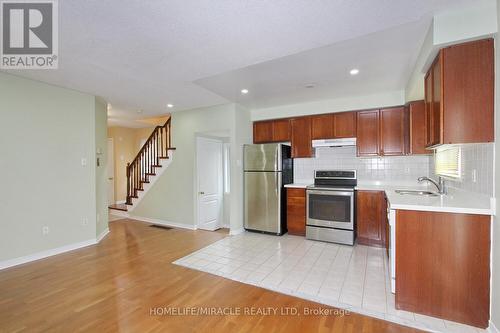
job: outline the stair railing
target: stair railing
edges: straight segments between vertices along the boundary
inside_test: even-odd
[[[144,190],[143,184],[149,182],[149,177],[155,174],[155,169],[160,166],[160,159],[168,158],[168,151],[174,149],[171,145],[171,118],[169,118],[163,126],[156,126],[152,133],[141,148],[132,162],[127,164],[126,170],[127,184],[127,196],[126,203],[130,205],[132,204],[132,198],[138,198],[138,191]]]

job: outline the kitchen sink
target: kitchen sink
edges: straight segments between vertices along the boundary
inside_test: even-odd
[[[439,196],[439,194],[434,192],[429,191],[413,190],[395,190],[396,193],[403,195],[410,195],[429,196]]]

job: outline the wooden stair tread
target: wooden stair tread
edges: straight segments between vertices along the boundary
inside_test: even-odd
[[[128,211],[128,208],[126,204],[111,204],[113,205],[109,205],[108,208],[110,209],[122,211]]]

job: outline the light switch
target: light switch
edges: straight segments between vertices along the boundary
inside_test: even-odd
[[[87,164],[87,159],[85,158],[81,158],[81,164],[82,166],[86,166]]]

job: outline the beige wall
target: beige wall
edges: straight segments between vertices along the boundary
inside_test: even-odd
[[[196,137],[201,134],[221,132],[229,133],[231,167],[230,180],[231,185],[229,219],[231,231],[235,232],[243,230],[243,184],[242,145],[251,142],[252,128],[249,111],[234,104],[222,105],[172,113],[172,136],[173,146],[176,147],[171,163],[133,211],[133,215],[184,225],[191,228],[196,226],[197,222],[196,204],[197,192],[195,181],[197,172],[195,163],[196,159]]]
[[[116,127],[108,127],[108,138],[113,138],[114,150],[114,175],[115,185],[114,189],[115,195],[115,200],[120,202],[126,200],[126,165],[134,159],[140,149],[140,144],[142,140],[146,140],[152,132],[154,128],[142,128],[138,129],[134,128]]]
[[[94,96],[7,74],[0,72],[0,185],[0,267],[3,261],[12,260],[16,262],[23,261],[28,256],[95,241],[97,230],[97,211],[105,205],[101,194],[96,194],[102,187],[101,171],[96,169],[96,146],[101,144],[103,136],[102,129],[106,127],[106,114],[103,108],[98,108]],[[106,216],[100,216],[101,222],[99,230],[107,229]],[[49,227],[49,233],[44,235],[41,230],[45,227]]]
[[[96,237],[98,237],[108,229],[108,197],[107,174],[108,153],[107,150],[107,103],[99,98],[95,98],[95,125],[94,129],[95,133],[95,138],[96,158],[99,159],[99,163],[96,163]]]

